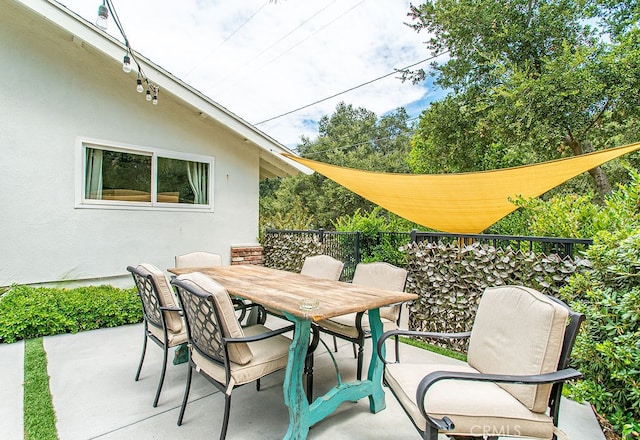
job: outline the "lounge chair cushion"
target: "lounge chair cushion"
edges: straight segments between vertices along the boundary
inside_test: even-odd
[[[248,343],[253,354],[249,362],[241,365],[232,361],[230,365],[231,375],[232,380],[235,385],[239,385],[251,382],[265,375],[285,367],[288,359],[288,352],[291,340],[284,336],[279,335],[262,340]],[[204,357],[196,350],[192,348],[191,354],[193,362],[202,370],[218,382],[225,383],[225,372],[223,366]],[[262,325],[255,325],[244,328],[245,336],[253,336],[270,331],[270,329]]]
[[[137,266],[140,271],[145,272],[151,275],[157,287],[160,305],[164,307],[174,308],[178,308],[178,303],[173,290],[167,277],[161,270],[152,264],[145,263]],[[165,323],[168,331],[174,334],[179,334],[184,332],[185,330],[183,319],[177,311],[165,311],[164,314]],[[163,341],[163,336],[159,338]]]
[[[547,373],[556,371],[561,351],[568,315],[567,309],[549,299],[544,295],[532,289],[519,286],[500,286],[486,289],[477,312],[471,335],[468,353],[468,364],[482,373],[521,375]],[[525,385],[499,384],[532,411],[543,412],[547,409],[551,385]],[[525,339],[528,343],[522,344]]]
[[[550,439],[553,434],[554,425],[552,419],[547,414],[530,411],[521,402],[495,383],[448,380],[443,380],[431,386],[426,396],[426,410],[429,415],[436,418],[449,417],[455,425],[455,429],[446,433],[474,436],[485,435],[508,435]],[[419,382],[429,373],[436,371],[478,372],[464,363],[457,365],[436,363],[424,364],[399,363],[385,365],[385,380],[416,425],[422,430],[426,430],[426,420],[422,415],[416,404],[416,393]],[[483,426],[477,425],[480,417],[483,421]]]
[[[243,338],[245,334],[237,318],[233,304],[228,293],[225,288],[210,277],[200,272],[194,272],[179,276],[180,279],[193,284],[213,296],[214,304],[217,309],[224,335],[231,338]],[[228,346],[229,359],[233,362],[242,365],[246,364],[251,361],[253,354],[248,344],[244,343],[235,343]]]

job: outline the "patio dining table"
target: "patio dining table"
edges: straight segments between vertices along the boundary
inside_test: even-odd
[[[377,342],[383,331],[379,313],[380,307],[416,299],[418,295],[360,286],[344,282],[322,279],[291,272],[254,265],[226,266],[202,268],[170,268],[169,272],[178,275],[197,271],[206,274],[226,288],[231,295],[249,300],[280,311],[282,315],[295,324],[295,330],[290,348],[283,387],[284,391],[284,400],[289,412],[289,427],[283,439],[305,439],[311,426],[333,413],[343,401],[355,401],[368,396],[371,412],[376,413],[386,408],[382,383],[383,366],[377,355]],[[372,354],[366,380],[338,384],[326,393],[309,404],[303,385],[303,374],[310,337],[311,323],[345,314],[368,311],[372,342]]]

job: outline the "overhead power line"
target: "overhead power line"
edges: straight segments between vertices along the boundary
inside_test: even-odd
[[[423,63],[434,59],[448,52],[449,51],[444,51],[444,52],[437,54],[412,64],[399,69],[395,69],[394,71],[384,75],[350,88],[343,91],[324,98],[298,108],[259,122],[252,124],[257,126],[288,115],[313,106],[328,100],[349,92],[373,83],[380,80]]]

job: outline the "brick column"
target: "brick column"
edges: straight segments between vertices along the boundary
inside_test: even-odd
[[[231,245],[231,265],[251,264],[252,265],[263,265],[263,250],[262,246],[258,245]]]

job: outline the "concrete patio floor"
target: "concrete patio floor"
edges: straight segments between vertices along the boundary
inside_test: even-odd
[[[51,392],[56,413],[59,438],[63,440],[176,439],[219,438],[224,400],[214,387],[199,375],[195,375],[183,425],[178,427],[176,423],[184,389],[187,364],[174,365],[169,361],[164,387],[157,408],[151,407],[162,360],[162,351],[153,343],[149,343],[140,381],[133,380],[139,359],[142,342],[142,324],[44,338],[44,348],[47,353]],[[419,435],[392,395],[386,392],[386,409],[377,414],[370,413],[368,399],[342,404],[334,414],[312,427],[308,439],[420,439]],[[280,439],[287,430],[288,412],[284,404],[282,391],[283,373],[279,372],[263,379],[260,393],[252,383],[233,391],[228,439]],[[0,385],[4,395],[0,402],[0,439],[23,440],[22,419],[23,343],[0,344]],[[560,426],[571,440],[604,440],[604,436],[589,406],[565,400],[561,405]],[[316,397],[336,384],[334,365],[322,344],[316,353],[314,391]],[[339,340],[339,351],[335,354],[343,381],[354,380],[356,364],[350,344]],[[414,361],[436,355],[420,349],[401,344],[402,361]],[[270,316],[267,325],[278,327],[277,319]],[[326,337],[327,344],[332,348],[332,342]],[[394,354],[390,345],[386,352]],[[371,354],[368,349],[365,358]]]

